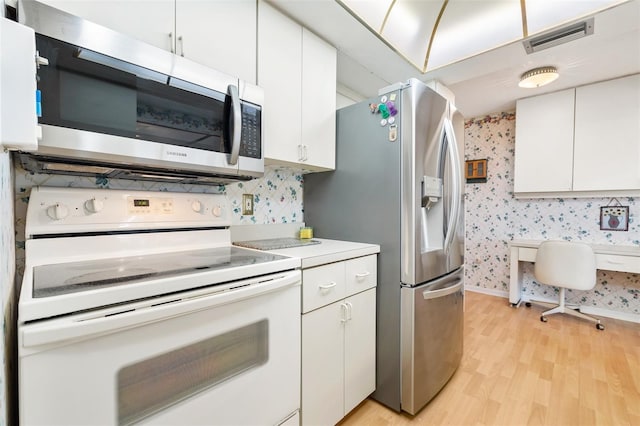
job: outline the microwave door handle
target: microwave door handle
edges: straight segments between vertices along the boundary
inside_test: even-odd
[[[242,118],[238,88],[233,85],[228,85],[228,94],[231,98],[231,113],[227,119],[230,120],[229,125],[229,129],[231,129],[231,150],[229,164],[232,165],[237,165],[239,155],[241,138]]]

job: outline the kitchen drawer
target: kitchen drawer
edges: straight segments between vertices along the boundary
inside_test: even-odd
[[[346,295],[349,296],[358,293],[367,289],[375,287],[377,282],[377,255],[371,255],[353,259],[351,259],[346,261]]]
[[[339,262],[303,270],[302,273],[302,312],[305,313],[325,305],[329,304],[346,297],[345,268],[346,262]]]

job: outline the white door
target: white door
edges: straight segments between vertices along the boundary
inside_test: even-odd
[[[263,0],[259,4],[258,41],[258,85],[264,89],[265,103],[269,108],[265,108],[263,120],[264,125],[265,159],[288,163],[300,163],[301,147],[302,65],[302,27],[281,13]]]
[[[257,12],[257,0],[216,0],[210,1],[176,0],[176,33],[177,53],[202,64],[250,83],[256,84]]]
[[[121,33],[126,34],[154,46],[170,51],[173,47],[175,39],[175,0],[103,0],[89,1],[67,0],[43,0],[42,2],[72,14],[83,18]]]
[[[344,324],[347,306],[342,300],[302,315],[302,386],[303,391],[302,396],[301,410],[302,424],[310,426],[331,425],[336,424],[344,415],[343,381],[344,373],[343,367],[344,363]]]
[[[344,415],[348,413],[371,394],[375,390],[376,334],[376,289],[374,288],[348,298],[345,302],[349,308],[349,314],[345,329],[344,382],[345,393],[344,400]]]

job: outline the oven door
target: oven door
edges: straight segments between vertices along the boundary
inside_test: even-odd
[[[276,425],[287,419],[298,410],[300,395],[300,271],[289,271],[268,276],[240,281],[221,290],[216,286],[58,318],[19,325],[19,399],[21,424],[74,425],[105,424]]]

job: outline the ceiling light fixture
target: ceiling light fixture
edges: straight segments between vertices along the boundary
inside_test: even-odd
[[[543,86],[552,82],[557,79],[559,75],[558,71],[555,67],[549,66],[544,66],[546,67],[541,67],[530,70],[521,75],[519,87],[526,88],[534,88],[538,87]]]

